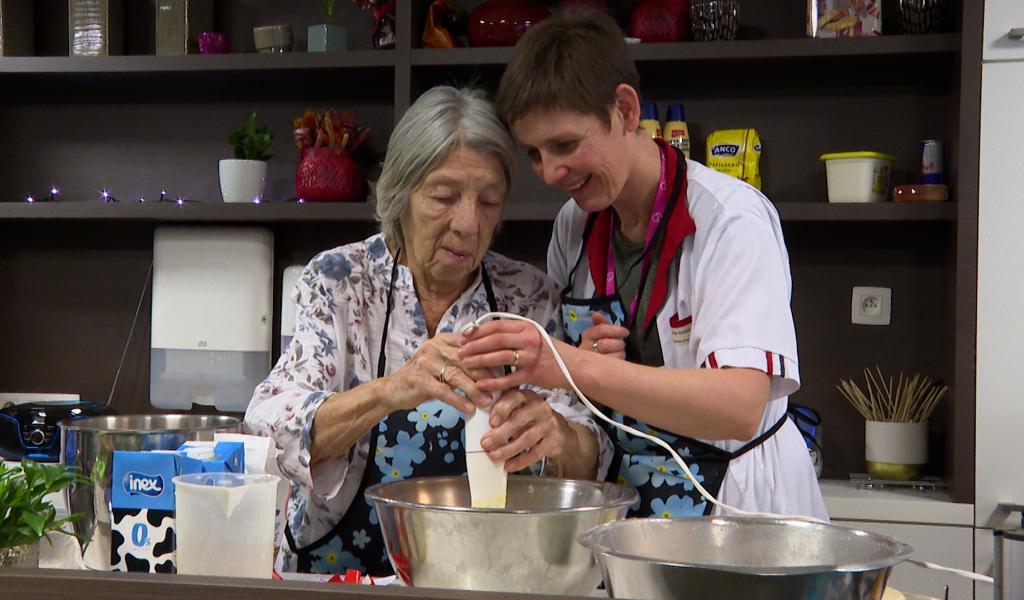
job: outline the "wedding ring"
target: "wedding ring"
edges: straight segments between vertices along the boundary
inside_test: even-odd
[[[594,352],[600,353],[600,351],[598,345],[598,340],[594,340],[592,344],[592,348]]]
[[[520,354],[518,350],[512,350],[513,354],[513,361],[511,365],[511,367],[515,368],[517,367],[520,356]]]
[[[444,365],[440,370],[438,376],[438,380],[443,384],[447,384],[448,383],[445,378],[445,371],[448,365]]]

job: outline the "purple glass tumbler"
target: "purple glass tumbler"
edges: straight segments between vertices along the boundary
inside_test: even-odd
[[[198,43],[200,54],[222,54],[230,52],[230,35],[219,32],[200,32],[198,35]]]

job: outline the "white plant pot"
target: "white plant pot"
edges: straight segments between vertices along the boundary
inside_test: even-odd
[[[222,195],[224,202],[251,203],[257,200],[262,200],[265,191],[267,172],[267,162],[258,160],[232,159],[219,160],[219,176]]]
[[[928,461],[928,422],[912,423],[902,423],[866,421],[865,434],[865,457],[869,473],[884,479],[919,479],[924,466]]]

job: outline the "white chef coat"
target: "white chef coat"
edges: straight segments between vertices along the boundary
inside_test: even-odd
[[[800,386],[795,330],[790,308],[791,282],[788,257],[776,209],[762,193],[746,183],[688,160],[686,203],[676,209],[688,209],[697,229],[683,241],[681,254],[671,262],[668,297],[655,319],[666,368],[709,368],[740,367],[759,369],[771,375],[770,396],[756,436],[762,434],[786,414],[788,396]],[[794,423],[788,422],[763,444],[730,462],[717,500],[745,510],[828,518],[807,447]],[[570,284],[573,298],[591,298],[595,291],[586,254],[581,252],[587,215],[572,199],[564,205],[556,219],[548,253],[548,273],[562,289]],[[731,452],[741,447],[750,440],[700,440]]]

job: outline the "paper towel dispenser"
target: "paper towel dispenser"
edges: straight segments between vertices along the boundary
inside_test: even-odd
[[[271,352],[273,285],[273,236],[271,231],[258,228],[198,227],[166,226],[155,230],[154,243],[150,392],[151,404],[158,408],[190,410],[193,404],[211,405],[222,411],[244,411],[256,386],[269,373]]]

